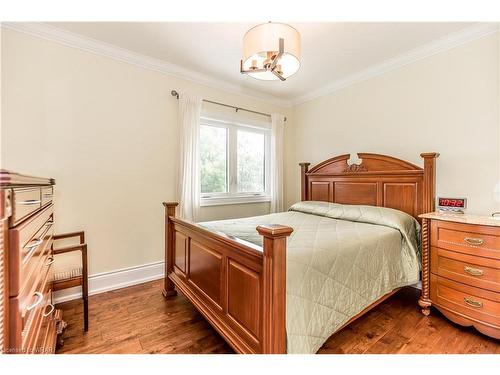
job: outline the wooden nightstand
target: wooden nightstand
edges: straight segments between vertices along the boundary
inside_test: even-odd
[[[466,326],[473,326],[482,333],[500,340],[500,220],[489,217],[459,214],[437,213],[428,213],[419,216],[422,220],[422,292],[419,303],[425,316],[429,314],[431,305],[435,307],[455,323]]]

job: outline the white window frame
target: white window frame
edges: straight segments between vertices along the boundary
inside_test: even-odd
[[[271,135],[270,126],[266,124],[248,124],[202,116],[200,120],[200,126],[209,126],[225,128],[227,132],[226,159],[226,174],[228,191],[224,193],[201,193],[200,206],[213,206],[235,204],[266,202],[270,202],[270,147]],[[263,134],[265,142],[264,161],[264,182],[265,190],[262,192],[256,192],[242,193],[237,191],[237,134],[238,130],[247,131]],[[200,191],[201,189],[201,174],[200,176]]]

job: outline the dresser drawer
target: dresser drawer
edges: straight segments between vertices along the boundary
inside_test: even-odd
[[[42,267],[42,263],[46,263],[49,256],[53,233],[53,206],[49,205],[35,215],[9,231],[10,243],[9,247],[10,269],[9,289],[11,298],[17,296],[23,289],[25,285],[36,283],[35,279],[39,278],[39,271]]]
[[[18,296],[10,298],[10,318],[12,330],[10,339],[12,347],[21,348],[21,352],[25,353],[31,351],[35,342],[41,326],[43,315],[46,311],[47,307],[47,301],[51,301],[50,284],[51,267],[49,265],[42,273],[38,283],[25,292]]]
[[[431,274],[431,285],[430,290],[432,302],[438,306],[467,317],[496,327],[500,327],[500,294],[462,284]]]
[[[19,302],[24,315],[28,306],[36,302],[40,298],[37,298],[38,293],[46,294],[47,290],[47,285],[51,287],[53,274],[52,263],[53,259],[50,257],[46,257],[43,262],[40,262],[40,267],[36,271],[35,275],[29,281],[16,298]],[[47,300],[43,298],[44,304]]]
[[[466,254],[500,260],[500,230],[495,227],[490,227],[452,222],[433,220],[431,226],[431,245],[437,247]]]
[[[56,310],[51,303],[49,304],[46,309],[43,316],[41,326],[33,352],[36,354],[55,354],[57,334],[56,332],[57,324],[61,319],[61,310]]]
[[[44,288],[42,305],[37,314],[33,316],[33,320],[30,327],[26,327],[26,331],[23,331],[22,336],[25,336],[23,343],[23,348],[29,353],[36,353],[41,350],[37,346],[38,341],[39,337],[42,333],[42,327],[47,314],[50,312],[52,303],[51,294],[50,283],[47,283]]]
[[[465,284],[475,287],[486,289],[500,293],[500,261],[495,260],[488,258],[479,257],[438,248],[431,247],[431,272],[437,275]]]
[[[50,288],[50,283],[47,283],[44,294],[44,305],[40,311],[36,321],[30,330],[25,345],[27,352],[35,354],[42,354],[46,353],[45,342],[45,338],[55,312],[55,307],[52,302],[52,291]]]
[[[12,195],[12,210],[11,225],[16,225],[24,219],[33,213],[41,207],[41,194],[39,186],[34,188],[14,188]]]
[[[53,198],[53,187],[51,186],[47,186],[49,187],[42,187],[41,190],[41,205],[44,206],[52,202]]]

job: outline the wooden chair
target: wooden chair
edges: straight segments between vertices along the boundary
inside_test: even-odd
[[[68,233],[53,236],[54,241],[79,237],[79,244],[66,246],[55,249],[52,243],[52,249],[54,255],[72,252],[75,251],[81,251],[82,261],[82,270],[81,275],[72,276],[62,279],[54,280],[53,285],[53,291],[65,289],[78,286],[82,286],[82,296],[84,308],[84,331],[87,332],[89,324],[88,321],[88,272],[87,249],[87,245],[85,242],[85,235],[83,231]]]

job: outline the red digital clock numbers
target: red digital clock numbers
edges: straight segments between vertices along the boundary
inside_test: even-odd
[[[464,209],[466,204],[466,200],[462,198],[439,198],[438,201],[438,206],[444,208],[455,208]]]

